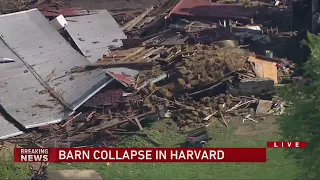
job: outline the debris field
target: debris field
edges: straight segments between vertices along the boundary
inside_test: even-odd
[[[1,134],[4,141],[21,145],[33,144],[39,147],[104,147],[115,146],[119,137],[132,134],[144,135],[143,130],[146,123],[165,118],[173,118],[182,131],[209,125],[214,122],[229,126],[231,116],[243,116],[243,122],[258,123],[264,116],[282,114],[288,104],[275,95],[275,86],[283,85],[292,79],[294,65],[290,60],[278,58],[269,49],[265,49],[266,54],[258,54],[249,50],[248,46],[257,44],[264,45],[270,43],[279,34],[289,34],[276,27],[269,27],[271,19],[266,23],[262,17],[267,14],[290,10],[267,2],[262,2],[264,6],[260,6],[259,2],[247,7],[240,4],[224,4],[220,2],[182,0],[178,2],[168,0],[139,11],[118,11],[114,12],[87,10],[77,7],[67,7],[63,1],[39,1],[34,4],[25,2],[13,5],[6,9],[1,9],[2,14],[12,13],[18,19],[31,11],[43,14],[32,21],[46,17],[48,23],[42,25],[44,37],[47,31],[55,31],[73,50],[67,52],[66,48],[57,53],[53,51],[49,54],[60,54],[61,61],[73,54],[78,54],[85,63],[72,62],[72,68],[67,69],[58,63],[54,64],[54,68],[41,70],[41,66],[48,63],[47,59],[37,61],[37,57],[42,56],[42,40],[34,40],[37,51],[28,46],[36,55],[29,57],[27,53],[11,57],[0,54],[0,68],[6,70],[12,63],[27,61],[20,65],[26,68],[26,72],[32,72],[29,78],[43,79],[44,75],[48,78],[41,83],[42,91],[36,91],[42,96],[50,96],[47,101],[50,105],[41,102],[23,107],[35,113],[30,117],[41,115],[42,124],[26,126],[4,102],[0,98],[2,121],[19,130]],[[13,47],[17,41],[1,37],[5,49],[10,49],[17,54],[18,48]],[[7,84],[0,84],[0,88],[5,90],[10,85],[10,78],[14,79],[14,74],[2,76],[0,71],[0,79]],[[46,120],[47,116],[59,105],[64,111],[57,111],[59,117],[57,121]],[[203,15],[201,8],[222,13],[207,13]],[[19,89],[30,88],[22,83],[14,86]],[[39,68],[27,65],[30,58]],[[59,83],[52,85],[51,81],[62,79]],[[28,97],[22,97],[22,101],[29,102]],[[79,92],[82,86],[88,89]],[[76,100],[69,103],[73,96]],[[185,7],[189,11],[182,11]],[[75,31],[80,27],[82,31]],[[287,38],[295,35],[291,33]],[[12,26],[8,21],[7,26]],[[85,82],[82,77],[87,77]],[[48,42],[54,42],[48,38]]]

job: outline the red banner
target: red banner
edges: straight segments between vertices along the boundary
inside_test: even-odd
[[[266,162],[266,148],[15,148],[14,153],[14,161],[17,162]]]
[[[267,142],[267,148],[305,148],[307,147],[307,143],[305,142]]]

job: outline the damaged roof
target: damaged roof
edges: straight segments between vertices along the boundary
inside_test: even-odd
[[[1,36],[0,47],[2,55],[6,58],[16,59],[16,62],[0,64],[0,70],[1,74],[0,83],[3,87],[0,88],[0,92],[1,96],[0,103],[6,111],[18,122],[27,128],[31,128],[58,122],[62,120],[110,82],[112,78],[108,76],[101,70],[85,71],[85,72],[78,70],[76,66],[85,66],[91,63],[84,57],[71,47],[69,43],[52,27],[44,16],[36,9],[0,16],[0,32]],[[59,98],[53,98],[46,90],[49,90]]]
[[[180,0],[180,2],[174,7],[170,13],[171,14],[172,14],[201,17],[221,18],[225,18],[242,19],[249,19],[253,17],[257,10],[257,8],[251,7],[245,7],[241,5],[229,4],[216,3],[208,1],[209,0]]]
[[[127,87],[134,84],[135,82],[135,75],[136,77],[139,73],[139,71],[131,69],[125,68],[108,68],[107,71],[107,73],[117,81],[124,85],[126,87]]]
[[[32,126],[36,124],[40,124],[46,122],[54,122],[59,121],[63,118],[64,114],[60,111],[64,109],[60,103],[56,104],[54,99],[47,93],[42,93],[47,91],[45,89],[38,81],[29,70],[12,50],[6,45],[2,39],[0,39],[0,51],[2,55],[7,58],[16,59],[17,61],[9,63],[0,64],[0,70],[1,74],[0,81],[0,103],[6,111],[8,113],[20,124],[26,127]],[[0,132],[6,132],[2,135],[8,135],[12,134],[11,129],[6,130],[0,125]]]
[[[66,28],[73,40],[87,59],[94,63],[95,62],[102,57],[103,54],[108,54],[110,48],[122,46],[122,41],[119,39],[125,39],[126,37],[121,29],[118,24],[107,10],[98,10],[94,11],[90,11],[90,15],[77,16],[71,17],[66,18],[68,24]]]

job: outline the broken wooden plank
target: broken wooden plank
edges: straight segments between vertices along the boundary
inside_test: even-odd
[[[250,76],[242,73],[237,73],[237,74],[246,78],[254,78],[254,76]]]
[[[159,90],[159,87],[158,87],[154,89],[145,99],[149,98],[149,97],[157,91]]]
[[[252,68],[253,71],[258,78],[261,78],[261,76],[257,70],[254,64],[252,63],[254,62],[250,62],[250,64]]]
[[[242,102],[244,103],[240,102],[231,108],[225,111],[228,112],[232,111],[242,106],[247,104],[256,102],[258,100],[253,99],[255,100],[250,100],[246,102]]]
[[[119,63],[115,64],[109,63],[104,63],[88,65],[84,68],[87,70],[91,70],[99,68],[110,68],[123,67],[140,70],[148,70],[152,69],[153,65],[151,62],[129,62],[127,63]]]
[[[227,128],[228,126],[228,125],[222,113],[220,113],[221,117],[222,118],[224,123]]]
[[[137,123],[126,116],[125,117],[125,118],[133,123],[133,124],[138,125]]]
[[[164,46],[160,46],[162,47],[156,48],[154,49],[146,54],[146,55],[141,58],[142,59],[144,59],[152,55],[153,54],[155,54],[159,52],[163,49],[164,49]]]
[[[121,60],[123,61],[127,60],[139,54],[145,50],[146,50],[145,47],[142,47],[140,48],[127,56]]]
[[[96,126],[91,127],[85,130],[87,132],[98,132],[100,130],[111,128],[115,126],[127,123],[130,121],[132,121],[131,118],[134,118],[141,119],[141,120],[150,115],[155,114],[155,111],[151,111],[141,114],[138,115],[134,117],[135,116],[129,116],[125,119],[127,120],[120,120],[117,118],[111,119],[113,120],[108,121]],[[127,119],[128,117],[129,119],[129,120]],[[135,121],[134,124],[136,124]]]
[[[142,61],[144,56],[148,56],[147,57],[151,55],[152,54],[148,55],[148,54],[154,50],[153,48],[148,48],[146,49],[142,52],[140,53],[135,56],[134,56],[127,60],[134,61],[138,60]]]
[[[141,22],[137,24],[138,29],[143,28],[144,25],[148,23],[149,23],[157,17],[147,17],[145,18],[141,21]]]
[[[66,122],[66,123],[61,126],[62,127],[64,127],[72,121],[78,117],[83,113],[81,112],[79,113]]]
[[[142,125],[141,124],[139,120],[137,119],[139,118],[134,118],[134,119],[136,122],[141,132],[142,131],[143,131]]]
[[[155,8],[152,5],[151,7],[147,9],[142,13],[138,16],[124,25],[122,29],[124,31],[129,31],[136,25]]]

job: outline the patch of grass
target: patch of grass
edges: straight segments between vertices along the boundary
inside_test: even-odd
[[[61,169],[94,169],[100,173],[103,178],[110,179],[200,179],[280,179],[293,179],[298,170],[294,163],[293,159],[285,156],[284,150],[278,149],[268,149],[267,153],[268,163],[177,163],[112,163],[108,165],[105,163],[92,163],[80,164],[74,163],[70,165],[59,165],[49,166],[50,170]],[[275,141],[281,138],[276,129],[269,128],[275,121],[273,118],[262,121],[253,127],[251,122],[242,123],[241,119],[233,119],[227,128],[219,122],[212,123],[208,128],[209,133],[213,136],[213,140],[208,143],[207,147],[265,147],[267,141]],[[177,133],[177,127],[170,119],[156,121],[153,126],[144,130],[150,137],[153,141],[157,141],[161,147],[178,147],[185,139],[185,135]],[[130,136],[120,143],[120,147],[156,147],[145,140],[138,136]],[[255,134],[243,132],[239,135],[235,132],[241,127]]]
[[[13,155],[8,156],[10,157],[1,157],[0,160],[0,175],[1,179],[5,179],[9,180],[10,179],[14,180],[15,179],[30,179],[30,176],[28,167],[26,163],[14,163],[13,160]]]

